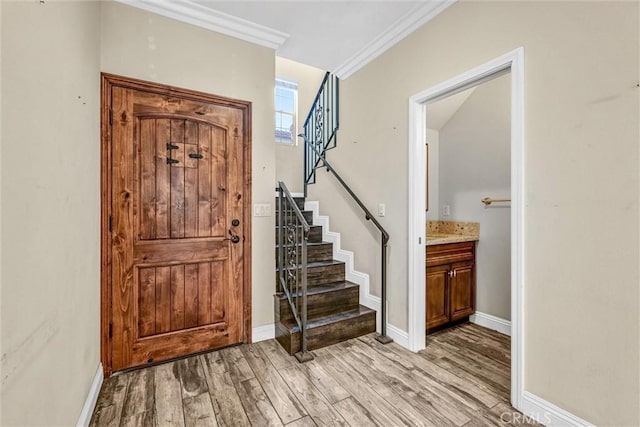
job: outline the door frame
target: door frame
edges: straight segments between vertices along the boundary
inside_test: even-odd
[[[243,214],[244,233],[243,246],[243,319],[243,342],[250,343],[252,339],[251,299],[252,267],[251,249],[252,245],[251,209],[252,199],[252,170],[251,155],[252,151],[251,118],[252,102],[233,99],[182,88],[105,73],[101,73],[101,178],[100,191],[101,277],[100,283],[101,295],[100,311],[101,315],[100,329],[101,345],[101,359],[105,379],[112,374],[112,345],[110,336],[111,314],[111,256],[112,238],[109,226],[111,214],[112,144],[110,130],[111,88],[115,86],[142,91],[185,98],[197,101],[210,102],[243,110],[243,166],[243,197],[244,201]]]
[[[425,278],[426,221],[425,206],[426,179],[425,150],[426,104],[462,91],[506,72],[511,72],[511,326],[511,403],[517,409],[522,409],[524,386],[524,282],[525,260],[525,214],[524,210],[525,170],[524,107],[525,103],[524,74],[524,48],[520,47],[501,56],[411,96],[409,100],[409,161],[408,178],[409,186],[408,209],[408,311],[408,342],[410,351],[418,351],[426,347],[425,332],[426,301]]]

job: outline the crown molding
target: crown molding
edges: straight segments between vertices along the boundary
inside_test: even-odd
[[[289,38],[289,34],[203,6],[189,0],[174,1],[168,0],[115,0],[121,3],[151,12],[233,37],[276,50]]]
[[[332,72],[340,78],[344,80],[359,70],[410,34],[442,12],[457,0],[437,0],[422,3],[415,7],[400,18],[385,31],[361,49],[353,56],[348,60],[339,66]]]

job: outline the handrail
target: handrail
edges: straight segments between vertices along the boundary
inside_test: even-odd
[[[308,250],[307,246],[310,227],[284,182],[280,181],[277,188],[278,194],[278,272],[280,289],[286,296],[294,318],[300,330],[301,338],[301,350],[294,355],[301,362],[306,362],[314,358],[307,350],[307,313],[308,261],[307,256]]]
[[[326,83],[331,73],[327,71],[320,86],[312,104],[312,106],[316,105],[322,93]],[[314,112],[312,108],[309,112],[305,120],[304,124],[306,125],[310,120]]]
[[[342,178],[326,159],[326,150],[317,153],[322,162],[322,166],[326,168],[338,181],[365,214],[365,219],[372,222],[380,232],[382,237],[381,248],[381,331],[380,335],[376,336],[376,340],[384,344],[394,341],[386,335],[386,299],[387,289],[386,285],[387,279],[386,275],[387,271],[386,265],[387,261],[386,252],[389,239],[389,234],[373,215],[351,188]],[[316,147],[312,146],[313,150],[317,151]],[[306,137],[305,142],[306,145]]]

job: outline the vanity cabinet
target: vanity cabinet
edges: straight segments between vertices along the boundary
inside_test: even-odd
[[[434,245],[426,247],[426,326],[427,332],[438,329],[467,317],[475,312],[475,255],[476,241]]]

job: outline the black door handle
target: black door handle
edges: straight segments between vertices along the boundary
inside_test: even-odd
[[[231,238],[229,239],[224,239],[227,240],[231,240],[231,242],[235,244],[239,242],[240,240],[239,236],[233,233],[231,229],[228,230],[228,231],[231,236]]]
[[[237,227],[240,223],[241,222],[237,219],[233,219],[232,222],[232,226]]]

